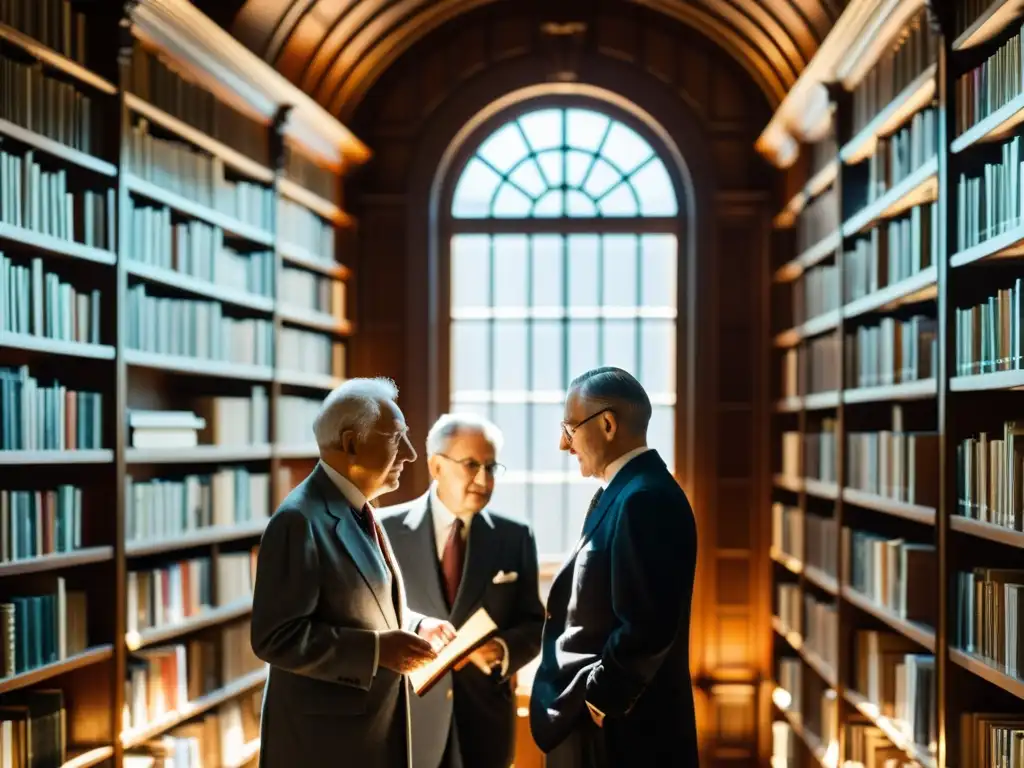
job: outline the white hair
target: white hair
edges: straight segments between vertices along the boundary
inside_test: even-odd
[[[342,433],[348,430],[355,431],[360,442],[366,440],[380,416],[382,401],[397,401],[398,390],[393,380],[383,377],[349,379],[329,393],[325,398],[313,423],[313,431],[318,447],[331,449],[339,447]]]
[[[443,453],[447,449],[449,441],[460,432],[469,431],[481,433],[491,445],[497,454],[500,450],[504,441],[503,433],[494,423],[484,417],[471,413],[452,413],[442,415],[429,430],[426,442],[427,456]]]

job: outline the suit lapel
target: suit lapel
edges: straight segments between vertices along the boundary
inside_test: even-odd
[[[463,572],[455,602],[452,607],[450,620],[457,626],[468,618],[470,610],[486,587],[491,577],[491,567],[494,559],[497,540],[494,534],[494,523],[486,509],[477,513],[471,524]]]
[[[391,618],[395,612],[386,608],[392,601],[387,589],[387,575],[386,566],[377,552],[375,544],[357,523],[353,509],[324,471],[318,465],[314,472],[328,511],[336,520],[336,533],[374,597],[386,621],[391,625]]]
[[[412,504],[403,521],[404,551],[408,553],[408,569],[421,584],[425,591],[430,604],[430,614],[437,616],[445,616],[448,612],[442,589],[433,524],[428,493]]]

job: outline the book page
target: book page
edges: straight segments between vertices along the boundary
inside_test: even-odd
[[[409,673],[408,677],[417,695],[422,696],[446,673],[487,639],[497,626],[484,608],[479,608],[457,631],[456,637],[441,650],[433,661]]]

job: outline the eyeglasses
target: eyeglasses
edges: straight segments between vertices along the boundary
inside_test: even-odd
[[[568,444],[571,445],[575,434],[583,425],[600,415],[606,412],[613,412],[613,408],[603,408],[585,418],[576,424],[571,426],[564,421],[560,425],[564,436]]]
[[[442,454],[436,454],[447,460],[460,465],[469,473],[471,477],[475,477],[479,472],[482,467],[490,477],[497,477],[501,475],[505,469],[504,465],[496,462],[492,462],[484,464],[475,460],[470,458],[462,459],[458,459]]]

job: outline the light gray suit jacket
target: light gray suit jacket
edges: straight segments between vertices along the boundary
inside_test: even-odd
[[[411,765],[407,678],[384,668],[374,669],[377,631],[401,628],[414,629],[423,617],[405,609],[405,593],[396,559],[391,557],[396,569],[393,580],[375,543],[360,526],[353,509],[320,465],[286,498],[268,524],[261,541],[253,603],[251,641],[255,654],[270,665],[262,713],[260,767],[267,768],[336,768],[341,764],[368,768],[407,768]],[[390,550],[386,534],[381,530],[382,544]]]

